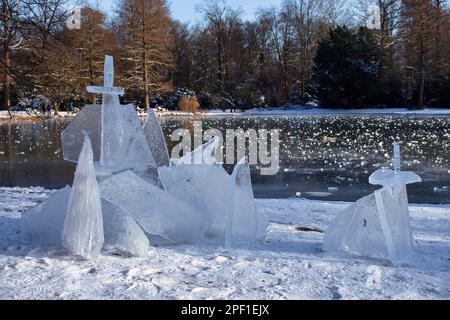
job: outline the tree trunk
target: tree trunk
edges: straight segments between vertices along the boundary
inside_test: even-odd
[[[144,101],[144,111],[148,111],[150,103],[148,79],[148,68],[147,70],[148,64],[147,49],[146,34],[147,30],[146,25],[146,20],[145,7],[143,3],[142,4],[142,57],[143,79]]]
[[[419,88],[418,103],[418,108],[419,106],[422,110],[425,106],[424,105],[424,98],[425,80],[425,73],[423,70],[421,73],[421,76]]]
[[[9,17],[8,9],[6,0],[2,0],[2,17],[4,28],[4,35],[5,39],[3,45],[4,56],[5,72],[3,80],[4,92],[4,100],[3,98],[4,108],[10,112],[11,106],[11,78],[10,74],[11,62],[11,54],[10,41],[11,41],[8,27]]]
[[[143,67],[142,65],[143,71],[143,80],[144,100],[144,110],[147,112],[150,104],[149,90],[148,83],[148,78],[147,59],[147,54],[145,50],[144,49],[142,58],[143,60]],[[142,42],[145,43],[145,40]]]
[[[11,66],[11,59],[10,54],[9,45],[5,45],[4,48],[4,60],[5,64],[4,85],[4,109],[10,111],[11,107],[11,77],[9,73],[9,69]]]

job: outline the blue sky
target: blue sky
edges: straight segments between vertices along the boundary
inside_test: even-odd
[[[195,12],[195,7],[200,4],[204,3],[204,0],[168,0],[170,5],[173,17],[183,22],[196,22],[200,18],[199,14]],[[280,4],[282,0],[227,0],[227,3],[232,7],[236,9],[240,7],[244,13],[244,18],[251,20],[253,19],[258,8],[271,6],[275,5],[276,6]],[[115,5],[116,1],[112,0],[90,0],[89,2],[95,6],[98,2],[100,9],[110,13]]]

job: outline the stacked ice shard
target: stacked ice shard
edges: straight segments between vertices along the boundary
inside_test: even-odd
[[[225,230],[225,248],[230,249],[234,243],[246,243],[261,239],[264,237],[268,222],[266,221],[265,217],[257,212],[251,181],[250,166],[244,157],[235,167],[232,176],[232,202],[231,206],[227,212]]]
[[[87,259],[96,258],[99,254],[102,248],[104,240],[102,211],[100,195],[93,162],[93,154],[90,140],[86,134],[84,144],[81,151],[70,196],[62,234],[63,246],[73,254]]]
[[[420,177],[411,172],[400,172],[400,156],[398,144],[394,144],[394,170],[379,170],[373,173],[369,179],[370,184],[383,185],[382,189],[378,190],[373,194],[358,201],[340,213],[325,233],[324,247],[325,251],[342,251],[357,255],[388,259],[395,265],[405,264],[411,262],[413,251],[413,244],[409,216],[406,184],[421,182]]]
[[[112,57],[106,57],[104,87],[88,87],[89,92],[103,94],[102,106],[93,105],[85,107],[69,125],[62,135],[65,160],[78,162],[73,186],[59,191],[42,204],[23,214],[22,225],[22,236],[24,241],[41,244],[64,245],[72,254],[88,259],[97,258],[102,248],[117,253],[145,257],[151,244],[181,244],[209,240],[224,241],[227,215],[232,220],[229,236],[233,244],[254,241],[263,237],[266,227],[265,219],[257,213],[251,185],[249,164],[240,163],[231,177],[216,160],[216,155],[221,139],[213,139],[177,161],[170,159],[161,127],[154,113],[150,110],[143,127],[134,106],[120,106],[119,97],[123,89],[113,87],[114,71]]]
[[[149,241],[143,230],[130,214],[126,212],[120,207],[106,200],[102,199],[102,207],[104,226],[105,247],[119,254],[125,254],[135,256],[146,256],[149,250]]]
[[[198,211],[192,209],[189,205],[166,192],[150,184],[130,171],[116,175],[105,181],[101,184],[101,194],[102,198],[118,206],[131,215],[148,235],[161,237],[174,244],[193,243],[201,238],[203,234],[203,222]]]
[[[249,165],[241,161],[235,168],[231,177],[221,165],[217,164],[215,153],[218,147],[218,139],[213,139],[177,161],[177,165],[169,167],[162,167],[158,169],[159,175],[165,190],[198,211],[201,215],[205,228],[205,237],[210,240],[224,242],[226,248],[230,248],[232,244],[242,244],[260,240],[264,237],[267,226],[267,222],[264,216],[257,211],[252,189]],[[190,164],[196,159],[200,159],[207,164],[202,165],[196,164]]]
[[[82,146],[83,139],[80,133],[83,129],[89,136],[93,144],[94,160],[96,162],[97,174],[109,174],[128,169],[143,169],[149,167],[156,167],[155,162],[137,113],[132,105],[121,106],[118,95],[114,93],[118,88],[113,88],[114,70],[112,57],[106,56],[105,61],[105,87],[92,87],[90,92],[103,93],[102,106],[88,105],[83,108],[71,122],[62,134],[63,149],[65,160],[76,162]]]

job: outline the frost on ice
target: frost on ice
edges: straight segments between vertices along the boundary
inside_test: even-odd
[[[413,244],[409,216],[407,192],[405,185],[422,181],[420,177],[411,172],[400,172],[400,150],[398,144],[394,144],[394,170],[388,170],[384,169],[374,172],[369,179],[370,184],[383,185],[382,189],[378,190],[373,194],[358,201],[340,213],[336,219],[325,233],[324,249],[328,251],[343,251],[358,255],[389,259],[395,265],[405,264],[411,261],[413,253]]]
[[[104,235],[105,241],[103,246],[107,249],[111,249],[119,253],[130,254],[128,255],[145,257],[149,250],[149,241],[143,230],[131,216],[131,215],[125,212],[119,207],[106,200],[102,200],[102,207],[104,227]]]
[[[44,202],[22,214],[21,223],[21,236],[23,241],[27,243],[50,245],[62,245],[62,231],[66,215],[68,203],[71,191],[71,187],[67,186],[65,188],[60,190],[54,194]]]
[[[74,255],[87,259],[96,258],[99,254],[102,248],[104,240],[102,212],[101,201],[93,161],[93,156],[91,144],[88,136],[85,136],[85,142],[81,151],[70,196],[62,234],[63,245]]]
[[[203,221],[199,212],[192,208],[186,203],[149,183],[144,180],[131,171],[127,171],[110,178],[101,183],[100,188],[102,198],[118,206],[131,215],[149,236],[153,236],[160,237],[174,244],[194,243],[201,239],[203,235]]]

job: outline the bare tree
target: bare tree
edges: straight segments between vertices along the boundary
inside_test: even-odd
[[[167,2],[164,0],[121,0],[118,14],[119,20],[117,31],[119,38],[119,45],[123,49],[122,55],[124,75],[126,81],[137,90],[143,92],[144,102],[144,108],[148,109],[150,102],[150,93],[154,94],[166,91],[170,89],[171,85],[168,78],[168,71],[173,67],[172,44],[172,33],[173,25],[169,13]]]

